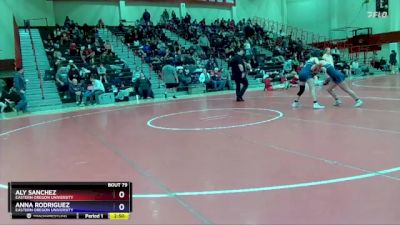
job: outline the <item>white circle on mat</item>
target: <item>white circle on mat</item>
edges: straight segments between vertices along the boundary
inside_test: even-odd
[[[148,119],[147,125],[150,127],[158,129],[176,131],[201,131],[212,130],[227,129],[234,128],[251,126],[269,122],[276,120],[283,117],[284,113],[283,113],[279,111],[270,109],[262,108],[218,108],[214,109],[208,109],[194,110],[167,114],[155,117],[149,120]],[[273,118],[270,118],[265,120],[249,123],[238,124],[226,126],[209,127],[199,128],[184,128],[170,127],[166,127],[154,125],[154,122],[157,120],[173,116],[198,112],[213,111],[225,111],[228,110],[250,110],[265,111],[272,112],[276,114]]]

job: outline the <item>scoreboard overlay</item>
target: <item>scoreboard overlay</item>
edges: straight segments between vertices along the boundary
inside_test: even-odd
[[[132,210],[132,182],[8,182],[8,211],[13,219],[112,219],[128,219]]]

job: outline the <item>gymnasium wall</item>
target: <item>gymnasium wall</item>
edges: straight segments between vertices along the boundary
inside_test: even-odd
[[[303,29],[306,31],[315,33],[319,34],[323,36],[329,36],[329,32],[331,24],[331,17],[329,9],[330,7],[331,1],[323,0],[287,0],[287,25]]]
[[[376,4],[375,0],[370,1],[368,4],[362,5],[362,1],[336,0],[340,6],[338,13],[338,26],[341,27],[347,26],[354,27],[372,27],[373,33],[381,33],[388,32],[390,28],[390,18],[368,18],[368,11],[375,11],[375,4]]]
[[[166,4],[160,3],[142,3],[144,2],[137,3],[131,2],[127,2],[126,5],[125,9],[125,13],[126,15],[124,19],[128,21],[135,21],[141,18],[145,9],[149,10],[148,11],[151,15],[151,19],[154,23],[158,23],[160,20],[161,15],[165,9],[171,14],[173,10],[179,18],[180,14],[180,8],[179,4],[171,3]]]
[[[191,15],[192,19],[197,19],[198,22],[204,18],[205,19],[207,24],[209,24],[217,19],[221,19],[222,18],[227,19],[231,19],[232,17],[231,8],[224,7],[220,7],[212,6],[214,7],[209,6],[199,5],[193,5],[187,4],[186,7],[186,11]]]
[[[327,1],[305,0],[287,0],[287,5],[288,25],[302,28],[302,29],[335,39],[351,37],[352,33],[350,32],[332,32],[329,30],[344,27],[352,27],[357,28],[372,27],[373,33],[381,33],[391,31],[391,25],[390,18],[368,18],[368,11],[375,11],[376,0],[370,0],[368,4],[362,5],[363,0],[331,0]],[[398,9],[397,8],[395,1],[389,1],[390,14],[395,14]]]
[[[12,12],[9,7],[6,3],[6,1],[0,1],[0,28],[1,26],[0,35],[0,60],[11,59],[13,59],[15,55],[14,50],[14,38],[13,21],[13,17]]]
[[[63,24],[66,16],[69,16],[72,20],[76,21],[81,24],[87,23],[89,25],[96,25],[99,19],[102,18],[106,25],[119,25],[119,5],[118,1],[99,1],[95,0],[89,1],[73,1],[54,1],[54,12],[55,20],[57,24]]]
[[[238,19],[258,17],[267,18],[274,21],[283,22],[283,14],[282,10],[283,2],[287,0],[238,0],[236,1],[237,19]]]
[[[53,6],[53,1],[41,0],[1,0],[7,4],[16,18],[17,24],[20,26],[24,26],[23,19],[44,18],[48,18],[48,24],[51,26],[55,24]],[[45,21],[41,20],[35,20],[31,21],[31,26],[44,26],[46,25]]]
[[[86,23],[92,25],[97,24],[98,19],[102,18],[107,25],[118,25],[120,17],[119,6],[119,1],[90,0],[57,0],[53,1],[49,0],[4,0],[15,15],[17,20],[18,25],[23,25],[23,20],[30,18],[48,18],[48,24],[52,26],[57,23],[61,25],[68,14],[72,19],[80,23]],[[234,19],[240,19],[258,16],[267,18],[282,22],[282,2],[287,0],[237,0],[236,12],[237,18]],[[180,5],[177,3],[146,3],[142,2],[126,1],[125,12],[126,15],[124,19],[131,21],[138,19],[142,16],[144,9],[148,9],[152,16],[153,22],[158,22],[164,9],[167,9],[170,13],[173,9],[179,17],[180,13]],[[193,19],[201,20],[205,18],[208,24],[218,18],[223,18],[228,19],[233,18],[231,7],[211,6],[196,4],[192,4],[188,3],[185,10],[190,13]],[[32,26],[40,26],[45,25],[45,21],[32,21]]]

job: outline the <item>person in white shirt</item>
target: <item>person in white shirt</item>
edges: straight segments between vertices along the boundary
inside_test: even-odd
[[[331,49],[329,48],[330,47],[326,48],[324,53],[322,57],[323,60],[327,63],[333,66],[334,66],[334,62],[333,57],[331,53]],[[330,78],[328,74],[326,72],[325,70],[325,72],[326,78],[324,82],[322,83],[325,85],[326,85],[330,82]]]
[[[92,86],[89,86],[87,91],[85,92],[83,96],[83,100],[81,106],[82,106],[86,105],[87,101],[87,98],[90,98],[90,101],[92,105],[95,104],[94,100],[97,100],[99,96],[105,92],[105,88],[102,82],[96,77],[96,78],[92,76],[90,79],[91,83],[92,81]]]
[[[200,84],[201,83],[206,85],[206,86],[210,83],[211,79],[211,76],[209,72],[208,74],[208,71],[204,68],[202,72],[199,77]]]
[[[331,49],[329,47],[325,49],[325,52],[322,58],[324,59],[322,60],[326,60],[325,61],[333,66],[334,66],[334,61],[331,53]]]
[[[248,56],[252,55],[252,50],[251,45],[249,41],[250,40],[246,40],[244,44],[245,55]]]
[[[359,74],[361,72],[361,68],[360,70],[358,59],[355,59],[352,63],[350,67],[352,73],[355,75]]]

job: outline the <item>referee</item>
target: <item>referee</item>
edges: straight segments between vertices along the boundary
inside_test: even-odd
[[[236,84],[236,102],[240,102],[244,101],[243,96],[245,92],[248,87],[248,81],[246,75],[244,59],[243,58],[244,52],[243,48],[240,48],[236,50],[237,54],[231,59],[230,65],[232,73],[232,80],[234,80]]]

